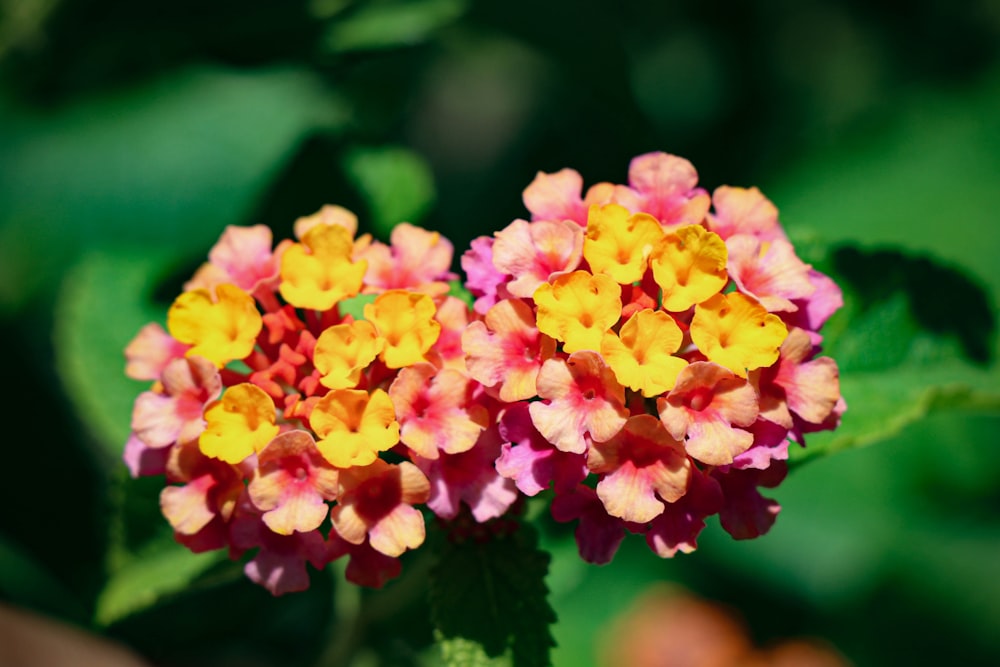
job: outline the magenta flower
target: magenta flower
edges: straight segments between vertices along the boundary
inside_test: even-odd
[[[514,481],[518,489],[527,496],[534,496],[553,485],[557,493],[576,487],[588,474],[585,454],[564,452],[556,448],[539,433],[532,422],[527,403],[518,403],[507,409],[500,423],[500,433],[503,443],[500,455],[496,460],[496,469],[499,474]]]
[[[575,536],[580,556],[584,561],[595,564],[603,564],[611,562],[625,536],[626,522],[619,518],[609,515],[595,490],[579,484],[575,489],[557,493],[551,504],[551,512],[554,519],[563,523],[578,520]]]
[[[810,279],[810,266],[802,262],[795,254],[792,245],[783,239],[764,242],[758,238],[747,234],[738,234],[726,239],[726,245],[729,256],[728,272],[741,291],[752,296],[770,312],[795,311],[799,308],[793,301],[807,298],[816,290]]]
[[[430,494],[427,505],[438,517],[449,520],[458,517],[462,502],[469,507],[475,520],[481,523],[500,516],[506,512],[518,497],[517,490],[513,481],[500,475],[493,465],[500,453],[500,440],[498,427],[494,426],[482,433],[475,447],[461,453],[450,455],[444,454],[436,459],[417,459],[416,463],[430,481]]]
[[[688,224],[699,224],[704,220],[710,205],[710,197],[704,189],[697,187],[698,175],[692,164],[684,158],[661,152],[655,152],[634,157],[629,166],[629,186],[638,194],[637,209],[656,217],[663,226],[673,227]],[[627,206],[628,202],[620,202]]]
[[[368,266],[365,276],[366,292],[377,293],[389,290],[400,289],[443,295],[448,289],[447,281],[458,277],[449,270],[454,250],[452,244],[438,233],[427,231],[407,223],[400,223],[394,227],[390,237],[390,245],[375,241],[355,252],[353,260],[367,260]]]
[[[693,469],[690,476],[685,494],[675,502],[667,504],[663,512],[653,519],[646,534],[646,541],[650,548],[661,557],[666,558],[673,557],[677,552],[690,553],[697,549],[697,537],[706,525],[704,519],[719,512],[723,505],[723,495],[719,482],[712,477]]]

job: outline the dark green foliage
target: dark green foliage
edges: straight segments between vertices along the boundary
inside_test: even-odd
[[[549,651],[554,644],[549,627],[556,619],[547,599],[548,591],[545,581],[550,559],[549,554],[539,549],[534,529],[529,524],[521,524],[509,534],[489,534],[461,539],[452,536],[442,545],[438,562],[431,574],[431,612],[436,628],[446,640],[467,640],[481,645],[486,655],[495,658],[509,649],[514,667],[541,667],[550,664]],[[476,652],[463,642],[449,644],[448,654],[453,656],[447,664],[456,666],[481,664],[472,657]]]

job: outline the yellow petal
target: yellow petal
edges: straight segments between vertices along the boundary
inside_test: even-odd
[[[673,312],[682,312],[721,291],[728,281],[727,264],[727,249],[721,237],[699,225],[686,225],[667,235],[650,256],[650,264],[656,282],[663,291],[663,309]]]

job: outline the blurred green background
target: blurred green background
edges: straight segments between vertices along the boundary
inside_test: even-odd
[[[0,600],[54,616],[124,642],[157,665],[312,665],[344,623],[344,588],[323,572],[308,593],[276,599],[243,579],[238,566],[175,548],[157,508],[157,480],[129,481],[119,461],[134,396],[145,387],[124,379],[122,349],[144,322],[158,319],[226,224],[265,224],[285,238],[295,218],[334,202],[359,212],[363,229],[385,239],[392,224],[405,219],[445,233],[460,252],[474,236],[492,233],[525,213],[519,195],[538,170],[578,169],[587,182],[624,182],[629,158],[655,149],[682,155],[696,164],[703,186],[757,185],[772,199],[803,258],[836,277],[846,290],[846,307],[827,325],[826,351],[839,360],[849,409],[840,432],[814,437],[774,496],[785,507],[769,536],[737,544],[712,523],[695,554],[662,562],[639,540],[628,540],[610,567],[579,562],[569,530],[540,521],[545,545],[554,553],[549,582],[557,615],[555,665],[589,666],[603,627],[654,581],[669,580],[740,612],[760,645],[788,637],[822,637],[855,664],[1000,664],[1000,373],[997,369],[997,302],[1000,286],[1000,2],[985,0],[632,3],[439,0],[389,1],[0,0],[0,329],[9,420],[0,488]],[[433,665],[420,576],[364,598],[365,616],[355,627],[356,665]]]

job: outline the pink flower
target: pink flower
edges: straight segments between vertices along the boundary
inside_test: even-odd
[[[523,220],[516,220],[495,235],[496,239],[492,247],[492,261],[497,270],[514,277],[506,286],[510,294],[517,297],[530,298],[538,287],[549,280],[551,276],[573,271],[579,266],[582,256],[584,237],[582,228],[577,224],[567,221],[541,221],[530,223]]]
[[[780,348],[778,361],[775,365],[754,372],[753,378],[760,392],[761,416],[789,430],[795,425],[795,418],[814,424],[821,424],[829,417],[840,399],[839,373],[836,361],[827,357],[812,359],[814,349],[808,333],[801,329],[796,328],[791,330]]]
[[[719,514],[722,527],[735,539],[750,539],[758,537],[769,531],[781,509],[780,505],[772,499],[762,496],[757,489],[758,486],[775,487],[782,481],[787,473],[787,466],[782,462],[777,462],[765,470],[748,469],[744,470],[729,469],[727,473],[717,468],[710,473],[719,481],[723,492],[724,502]]]
[[[575,489],[557,493],[551,504],[551,512],[554,519],[562,523],[579,520],[575,532],[575,536],[580,556],[584,561],[595,564],[605,564],[611,562],[625,536],[625,521],[619,518],[610,516],[594,490],[580,484]]]
[[[482,433],[475,447],[462,453],[450,455],[445,454],[434,460],[417,458],[416,463],[430,480],[430,495],[427,504],[439,517],[450,520],[458,516],[461,502],[467,505],[476,521],[481,523],[500,516],[508,510],[518,496],[514,483],[498,474],[494,464],[500,452],[500,439],[497,427],[493,426]]]
[[[586,434],[596,441],[607,441],[625,425],[628,413],[624,406],[624,389],[598,353],[587,350],[573,353],[567,360],[553,358],[544,363],[537,379],[538,395],[549,402],[533,402],[529,404],[530,415],[537,430],[558,449],[565,452],[582,453],[587,449]]]
[[[168,482],[181,484],[164,487],[160,494],[160,509],[174,530],[176,539],[195,552],[219,549],[228,542],[227,526],[241,496],[245,494],[243,469],[202,455],[196,443],[187,443],[173,448],[166,470]]]
[[[671,437],[656,418],[646,413],[629,418],[622,430],[607,442],[593,444],[588,453],[588,466],[591,471],[603,475],[596,488],[597,494],[609,514],[629,522],[642,523],[650,521],[664,511],[664,502],[673,503],[685,494],[692,466],[681,444]]]
[[[216,285],[227,283],[235,285],[246,292],[252,294],[262,286],[277,281],[280,265],[280,253],[284,246],[279,246],[279,250],[272,252],[272,231],[264,224],[250,227],[227,226],[219,240],[209,252],[209,262],[203,265],[189,282],[184,287],[185,291],[203,288],[214,294]]]
[[[586,466],[586,457],[582,454],[564,452],[557,449],[538,432],[531,420],[527,403],[517,403],[508,408],[500,421],[500,433],[503,444],[495,465],[496,469],[501,475],[514,481],[520,491],[528,496],[534,496],[553,485],[558,493],[575,487],[586,478],[589,471]]]
[[[197,439],[206,426],[202,416],[205,405],[216,398],[221,393],[222,385],[219,373],[215,365],[202,357],[195,356],[185,359],[175,359],[167,364],[162,374],[162,391],[149,391],[141,393],[135,401],[132,417],[132,430],[136,437],[148,446],[154,448],[167,447],[176,442],[186,442]]]
[[[668,395],[657,400],[659,415],[668,432],[676,439],[686,438],[683,445],[691,456],[708,465],[724,465],[732,463],[734,457],[746,451],[752,445],[753,437],[750,433],[734,426],[749,426],[756,419],[758,411],[757,395],[750,384],[723,367],[710,362],[694,362],[683,369],[678,376],[676,385]]]
[[[244,573],[252,581],[262,586],[276,596],[308,589],[310,581],[306,566],[307,562],[319,571],[332,560],[331,550],[319,531],[294,532],[287,535],[275,533],[266,526],[259,513],[248,503],[241,503],[234,518],[231,533],[233,551],[238,554],[254,548],[260,548],[244,567]]]
[[[468,375],[452,369],[439,369],[429,363],[420,363],[401,369],[389,388],[388,394],[394,406],[397,419],[400,425],[400,441],[423,458],[436,459],[441,453],[456,454],[472,448],[487,424],[489,416],[486,408],[475,402],[474,383]]]
[[[262,519],[269,529],[281,535],[289,535],[295,532],[307,532],[318,528],[327,516],[329,509],[325,502],[336,499],[338,488],[338,472],[321,455],[310,432],[296,429],[283,433],[272,440],[258,455],[258,465],[247,488],[253,504],[263,512]]]
[[[151,323],[144,326],[125,349],[126,365],[125,373],[128,377],[138,380],[158,380],[168,364],[175,359],[183,358],[186,352],[192,346],[178,342],[160,325],[156,323]]]
[[[629,166],[629,185],[639,196],[638,209],[654,216],[665,226],[678,226],[684,224],[700,224],[705,217],[710,205],[710,198],[705,190],[697,187],[698,175],[692,164],[684,158],[661,152],[655,152],[634,157]],[[619,202],[627,206],[627,202]]]
[[[493,256],[492,247],[496,241],[491,237],[479,237],[472,241],[469,249],[461,256],[461,266],[467,277],[465,286],[476,299],[474,303],[474,309],[477,313],[484,314],[500,299],[507,298],[507,293],[505,284],[509,276],[497,270],[493,263]]]
[[[531,306],[518,299],[505,299],[496,304],[487,312],[483,321],[472,322],[462,336],[462,345],[466,355],[466,365],[471,376],[486,387],[493,388],[501,400],[509,402],[531,398],[537,394],[536,382],[543,362],[555,354],[555,340],[538,332]]]
[[[705,526],[704,519],[719,512],[723,504],[723,497],[720,485],[715,479],[702,473],[696,469],[692,469],[685,494],[675,502],[667,504],[663,512],[653,519],[646,534],[647,545],[659,556],[665,558],[673,557],[677,552],[690,553],[697,549],[697,537]]]
[[[367,260],[368,268],[365,277],[365,292],[379,292],[397,289],[423,292],[431,294],[444,294],[448,289],[447,281],[458,277],[449,271],[453,254],[453,244],[438,233],[424,230],[408,223],[400,223],[394,227],[391,233],[389,246],[379,242],[374,242],[354,255],[353,260]]]
[[[412,505],[426,502],[430,492],[429,482],[423,473],[410,462],[391,464],[377,458],[372,464],[364,467],[353,467],[343,470],[340,475],[341,490],[338,496],[338,503],[331,511],[331,518],[334,528],[341,538],[355,545],[361,545],[367,537],[375,550],[392,557],[398,556],[408,549],[416,548],[424,542],[425,530],[423,515]]]
[[[712,193],[712,204],[715,211],[707,217],[707,227],[725,239],[737,234],[750,234],[764,241],[770,241],[787,238],[778,221],[778,210],[756,187],[748,188],[720,186]]]
[[[532,214],[532,220],[558,221],[571,220],[582,226],[586,225],[588,205],[582,200],[583,179],[577,171],[567,168],[551,174],[538,172],[535,178],[523,192],[523,203]]]
[[[373,588],[381,588],[389,581],[399,576],[402,570],[402,562],[397,558],[386,555],[372,548],[371,543],[367,539],[357,546],[339,537],[335,532],[331,532],[329,539],[331,561],[346,555],[349,559],[345,572],[346,580],[357,585]]]
[[[810,266],[804,263],[797,257],[791,244],[784,239],[762,242],[759,238],[746,234],[737,234],[725,240],[729,258],[728,272],[741,291],[754,297],[770,312],[795,311],[799,308],[793,301],[807,298],[816,290],[810,279]]]

